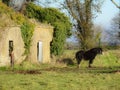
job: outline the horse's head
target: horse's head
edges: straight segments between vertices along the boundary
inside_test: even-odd
[[[92,51],[97,54],[102,54],[102,50],[103,52],[102,48],[98,47],[99,48],[93,48]]]
[[[96,48],[97,55],[98,54],[102,54],[102,50],[103,52],[102,48]]]

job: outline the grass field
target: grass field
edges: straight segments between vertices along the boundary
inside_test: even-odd
[[[75,63],[72,65],[66,65],[62,63],[58,63],[54,64],[55,63],[47,64],[43,64],[35,66],[28,63],[26,63],[22,66],[15,66],[13,71],[10,67],[1,67],[0,70],[0,90],[120,90],[120,54],[119,50],[112,50],[108,51],[105,51],[103,55],[97,56],[93,64],[93,68],[87,68],[88,64],[88,62],[83,61],[81,64],[80,69],[76,68],[76,63]],[[63,56],[59,57],[60,60],[67,59],[72,60],[74,56],[75,51],[66,51]]]

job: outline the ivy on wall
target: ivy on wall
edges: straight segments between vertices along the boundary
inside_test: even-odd
[[[47,23],[45,22],[50,23],[53,27],[54,25],[54,29],[53,40],[51,44],[51,54],[58,55],[59,55],[63,54],[64,50],[64,48],[65,42],[67,37],[71,35],[71,24],[69,19],[66,15],[62,13],[58,10],[54,8],[43,8],[32,3],[31,3],[27,5],[25,15],[30,18],[35,18],[39,20],[40,22]]]
[[[30,52],[30,50],[31,42],[32,42],[31,39],[33,35],[35,25],[33,23],[29,22],[28,18],[27,18],[23,15],[18,12],[16,12],[12,9],[11,8],[6,6],[6,5],[1,2],[0,3],[0,14],[5,14],[7,16],[7,20],[9,18],[12,22],[13,20],[15,25],[17,25],[15,24],[20,25],[21,32],[24,43],[24,49],[25,47],[24,56],[25,54],[27,58]],[[3,25],[0,24],[2,27]],[[4,22],[3,20],[2,24]]]
[[[32,3],[29,3],[26,8],[25,15],[30,18],[34,18],[39,20],[40,22],[47,23],[45,22],[52,24],[50,25],[54,26],[54,29],[53,40],[51,44],[51,53],[55,55],[61,55],[63,53],[64,49],[65,42],[67,37],[71,35],[71,24],[69,19],[66,15],[62,13],[58,10],[54,8],[43,8]],[[23,53],[26,54],[28,57],[29,51],[30,53],[31,40],[33,33],[34,29],[34,25],[28,21],[28,19],[23,15],[17,12],[13,12],[15,11],[13,10],[9,7],[8,7],[2,3],[0,1],[0,8],[1,12],[5,13],[9,18],[19,25],[20,25],[22,36],[24,43],[25,52]]]
[[[28,22],[24,22],[21,26],[21,30],[22,36],[24,42],[24,46],[25,50],[24,54],[28,56],[30,52],[30,50],[32,39],[33,34],[34,30],[34,25]]]

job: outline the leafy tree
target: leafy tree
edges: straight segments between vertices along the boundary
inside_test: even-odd
[[[64,46],[66,38],[71,35],[70,31],[71,29],[71,24],[68,17],[66,16],[58,10],[54,8],[42,8],[39,6],[34,5],[36,4],[30,3],[26,8],[26,10],[25,15],[29,17],[30,18],[35,18],[39,20],[40,22],[44,22],[45,24],[45,22],[49,23],[54,26],[54,29],[53,40],[51,44],[51,53],[55,55],[59,55],[63,53],[64,49]]]

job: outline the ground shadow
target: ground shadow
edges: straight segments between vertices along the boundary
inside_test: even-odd
[[[99,73],[103,74],[107,74],[112,73],[110,74],[115,73],[120,73],[120,67],[119,66],[111,67],[94,67],[90,68],[86,67],[76,68],[75,66],[71,67],[67,66],[68,67],[61,67],[63,68],[57,67],[53,67],[49,68],[41,69],[41,71],[52,71],[64,73],[64,72],[68,72],[81,73],[95,73],[95,74]]]
[[[4,74],[22,74],[26,75],[27,74],[31,75],[36,74],[41,74],[43,73],[39,70],[6,70],[5,72],[4,70]],[[3,72],[3,71],[1,72],[2,74]]]
[[[114,66],[112,67],[96,67],[89,69],[92,71],[90,72],[99,73],[106,73],[104,74],[111,73],[120,73],[120,66]]]
[[[7,74],[7,73],[10,74],[32,74],[30,75],[35,74],[33,75],[37,74],[41,74],[45,72],[52,72],[53,71],[59,73],[72,73],[70,72],[75,73],[82,73],[80,74],[84,73],[87,73],[100,74],[98,73],[103,74],[113,74],[117,73],[120,74],[120,66],[116,66],[106,67],[96,67],[98,66],[90,68],[86,67],[83,67],[77,68],[76,65],[70,66],[64,66],[66,67],[59,66],[55,65],[57,66],[46,67],[39,69],[41,68],[39,68],[35,70],[4,70],[4,73]],[[66,60],[69,60],[67,61],[68,65],[74,64],[70,62],[72,61],[69,62],[70,59],[64,59],[62,60],[65,60],[66,63]],[[3,71],[0,72],[1,73],[3,73]]]
[[[56,63],[61,64],[66,64],[67,66],[72,65],[74,65],[74,63],[72,59],[70,58],[65,58],[61,59],[59,61],[59,58],[56,62]]]
[[[67,65],[74,65],[74,61],[73,63],[72,59],[68,58],[64,58],[63,60],[62,58],[62,62],[66,64]]]
[[[13,71],[14,73],[23,74],[41,74],[41,71],[39,70],[19,70],[17,71]]]

